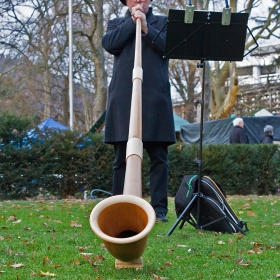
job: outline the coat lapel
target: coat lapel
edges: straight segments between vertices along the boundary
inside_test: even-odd
[[[147,18],[147,23],[151,25],[157,21],[157,17],[152,13],[152,9],[151,7],[148,13],[149,14]]]

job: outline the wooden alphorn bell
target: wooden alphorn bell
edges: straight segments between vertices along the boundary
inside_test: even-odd
[[[142,255],[145,249],[148,235],[155,223],[156,218],[154,210],[150,204],[142,198],[142,178],[141,171],[143,151],[142,134],[142,85],[143,75],[142,64],[141,21],[138,17],[136,21],[136,36],[134,66],[132,78],[133,85],[132,94],[130,120],[126,156],[126,169],[123,195],[112,196],[98,203],[93,209],[90,216],[90,225],[94,233],[103,240],[106,248],[116,259],[115,268],[138,267],[143,267]]]

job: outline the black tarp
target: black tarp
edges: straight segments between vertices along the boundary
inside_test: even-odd
[[[243,119],[245,124],[244,128],[249,138],[249,143],[252,144],[260,143],[260,136],[263,132],[265,125],[272,125],[274,129],[274,141],[280,141],[280,116],[269,116],[267,117],[244,117]],[[229,137],[230,133],[233,128],[233,117],[228,119],[224,119],[212,121],[207,121],[203,123],[203,139],[202,144],[229,144]],[[183,142],[187,144],[199,143],[200,137],[200,123],[194,123],[181,126],[180,134]]]

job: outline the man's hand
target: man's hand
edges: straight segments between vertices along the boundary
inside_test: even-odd
[[[148,28],[147,24],[146,17],[145,13],[143,11],[143,7],[139,4],[132,8],[132,12],[131,13],[133,21],[136,22],[136,19],[139,18],[140,18],[141,22],[141,29],[146,35],[148,32]]]

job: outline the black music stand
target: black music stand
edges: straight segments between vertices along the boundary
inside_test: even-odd
[[[166,24],[159,33],[167,27],[166,36],[166,44],[164,52],[164,57],[168,59],[179,59],[200,60],[196,67],[203,68],[202,91],[202,99],[195,103],[201,105],[201,118],[200,133],[199,158],[195,161],[198,165],[198,192],[194,194],[192,199],[167,234],[167,236],[171,235],[174,230],[183,218],[185,214],[197,200],[197,213],[196,224],[191,224],[197,228],[202,228],[208,225],[200,225],[200,199],[203,199],[203,194],[201,193],[202,163],[202,148],[203,126],[204,87],[205,77],[205,60],[220,61],[242,61],[244,56],[244,51],[247,29],[252,34],[247,27],[248,17],[248,13],[232,13],[230,25],[222,25],[222,12],[198,11],[194,11],[194,18],[191,24],[184,22],[185,10],[170,10],[169,12],[168,20]],[[246,55],[258,47],[255,38],[256,47],[249,51]],[[243,233],[245,232],[237,226],[238,230]],[[180,229],[185,222],[183,219]]]

